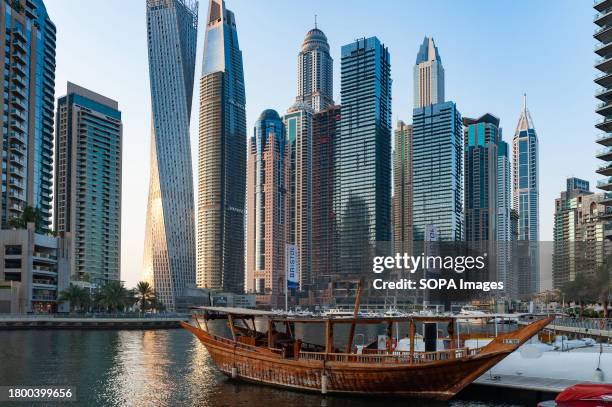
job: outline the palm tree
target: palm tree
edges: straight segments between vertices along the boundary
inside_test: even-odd
[[[137,285],[135,289],[139,304],[140,311],[144,313],[149,305],[151,301],[155,296],[155,292],[149,282],[144,281],[140,281]]]
[[[86,306],[89,301],[89,292],[85,289],[77,285],[71,283],[67,289],[61,292],[59,297],[60,301],[70,301],[70,311],[72,312],[76,309],[80,309],[84,306]]]
[[[43,218],[40,210],[29,205],[24,208],[22,213],[19,217],[15,217],[9,220],[8,224],[12,227],[19,229],[26,229],[28,223],[34,223],[36,232],[41,234],[43,227]]]
[[[129,300],[129,292],[124,286],[123,282],[117,281],[110,281],[101,288],[101,305],[112,312],[115,312],[124,308],[128,304]]]

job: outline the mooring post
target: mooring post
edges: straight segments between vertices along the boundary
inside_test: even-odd
[[[238,376],[238,370],[236,366],[233,366],[231,370],[231,375],[232,379],[236,379]]]

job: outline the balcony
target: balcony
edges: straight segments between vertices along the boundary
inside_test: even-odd
[[[595,60],[595,68],[603,72],[608,72],[612,70],[612,57],[608,56],[607,57],[599,58]]]
[[[596,109],[596,113],[605,116],[612,114],[612,102],[602,102],[597,104]]]
[[[612,73],[607,73],[603,72],[605,73],[600,73],[595,76],[594,82],[599,85],[605,88],[611,87],[612,83]]]
[[[599,41],[602,42],[609,42],[612,38],[612,26],[603,26],[595,31],[594,38]]]
[[[600,133],[596,138],[596,143],[597,143],[604,146],[612,146],[612,133]]]
[[[594,23],[599,26],[605,26],[609,25],[612,20],[612,12],[610,9],[606,9],[599,12],[594,15]]]
[[[612,101],[612,88],[608,89],[609,88],[600,88],[595,92],[595,97],[599,99],[604,102],[607,102]]]
[[[612,177],[609,177],[602,180],[598,180],[597,183],[597,188],[608,191],[612,191]]]
[[[596,11],[601,12],[611,7],[612,5],[612,0],[594,0],[594,4],[593,6]]]
[[[597,151],[596,156],[596,158],[598,158],[605,161],[612,161],[612,147],[607,147]]]
[[[612,132],[612,117],[606,117],[596,122],[595,127],[602,131],[607,132]]]
[[[601,204],[608,205],[612,205],[612,192],[608,192],[604,193],[601,201],[600,202]]]

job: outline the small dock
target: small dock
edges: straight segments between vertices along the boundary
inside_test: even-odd
[[[123,317],[78,317],[40,316],[24,315],[22,316],[0,316],[0,330],[21,329],[114,329],[118,330],[133,329],[169,329],[180,328],[180,321],[188,321],[189,317],[133,317],[129,318]]]
[[[572,336],[597,338],[611,340],[612,338],[611,320],[604,320],[605,323],[597,322],[601,320],[586,321],[566,319],[557,319],[551,324],[547,325],[546,330],[553,331],[562,334],[567,334]],[[525,325],[529,324],[529,321],[519,321],[518,325]]]
[[[496,374],[490,374],[487,372],[474,381],[475,384],[490,386],[501,387],[520,390],[526,390],[540,392],[551,392],[558,393],[573,385],[580,383],[584,383],[584,381],[579,381],[563,379],[555,379],[538,377],[534,377],[518,375]]]

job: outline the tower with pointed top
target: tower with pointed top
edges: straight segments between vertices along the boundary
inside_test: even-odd
[[[525,94],[523,102],[523,106],[513,140],[513,207],[519,212],[519,221],[518,240],[533,241],[538,241],[539,235],[539,208],[538,203],[539,199],[538,184],[538,139],[531,115],[527,107]]]
[[[151,151],[151,172],[145,234],[144,261],[144,278],[151,283],[167,310],[175,310],[175,297],[183,295],[185,285],[195,284],[195,251],[193,185],[189,129],[193,87],[197,32],[197,3],[186,0],[147,0],[148,54],[152,112]]]
[[[239,292],[244,291],[244,241],[246,170],[246,128],[245,95],[242,55],[239,47],[235,16],[225,5],[224,0],[210,0],[205,34],[202,75],[200,81],[199,142],[197,220],[197,287]]]
[[[297,68],[298,72],[298,85],[296,103],[301,103],[311,108],[316,112],[324,110],[329,106],[334,105],[333,96],[333,60],[330,54],[330,50],[327,38],[321,30],[317,28],[316,15],[315,18],[315,27],[308,32],[305,37],[298,58]]]
[[[518,212],[518,257],[519,261],[517,267],[517,294],[523,296],[538,292],[540,287],[539,264],[539,200],[538,177],[538,140],[534,124],[526,103],[526,95],[524,95],[523,106],[513,140],[512,144],[513,160],[512,164],[513,182],[513,208]]]
[[[420,108],[439,103],[443,103],[445,99],[444,92],[445,83],[444,82],[444,70],[438,50],[432,37],[425,37],[417,55],[416,62],[414,68],[414,108]]]

